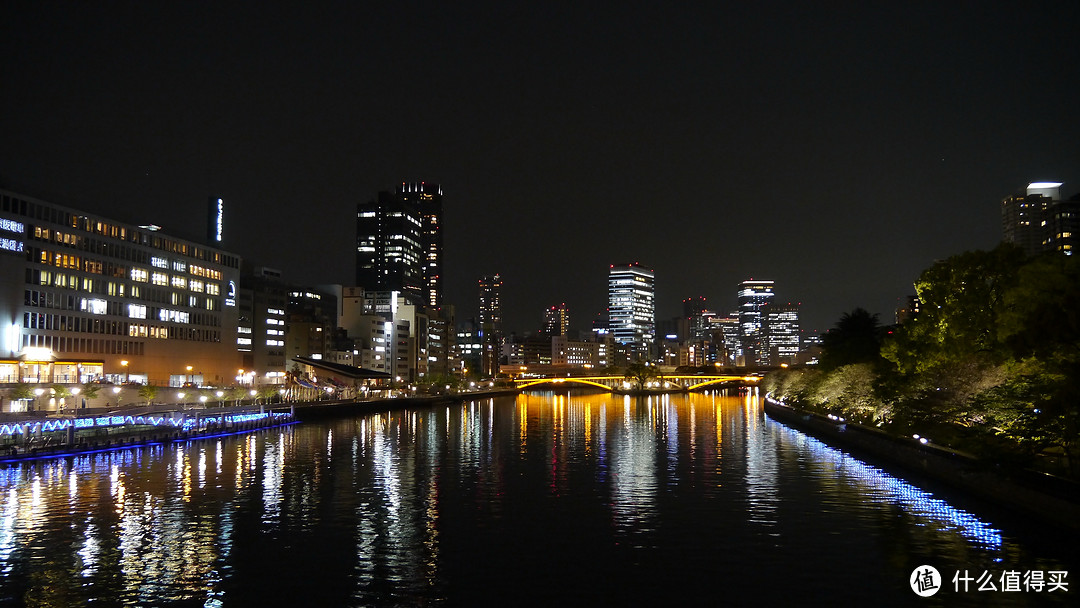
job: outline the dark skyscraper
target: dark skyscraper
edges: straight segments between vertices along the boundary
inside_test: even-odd
[[[436,185],[403,183],[395,193],[380,192],[374,200],[357,205],[356,286],[371,290],[385,291],[396,290],[402,292],[410,304],[437,306],[442,304],[442,246],[441,219],[442,201],[441,189]]]
[[[400,195],[405,202],[415,205],[418,211],[421,225],[420,232],[420,240],[422,248],[420,259],[421,263],[421,276],[426,304],[433,307],[441,307],[443,298],[442,275],[443,240],[441,228],[442,224],[442,194],[440,185],[422,183],[416,184],[402,184]]]

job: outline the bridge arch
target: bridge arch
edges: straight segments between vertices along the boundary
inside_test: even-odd
[[[567,377],[565,378],[544,378],[526,381],[519,381],[518,388],[524,389],[530,387],[543,384],[554,384],[573,383],[594,386],[608,391],[612,391],[613,387],[596,381],[590,378],[579,378]]]

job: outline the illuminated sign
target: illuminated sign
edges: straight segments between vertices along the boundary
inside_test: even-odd
[[[217,199],[216,218],[216,242],[222,242],[223,222],[223,202],[221,198]]]
[[[4,218],[0,218],[0,230],[16,233],[21,235],[25,233],[25,226],[20,222]]]
[[[20,253],[24,252],[24,242],[20,239],[10,238],[0,235],[0,250],[16,253]],[[0,231],[16,234],[21,237],[25,232],[25,225],[20,222],[4,218],[0,218]]]
[[[222,242],[223,232],[223,218],[224,206],[223,199],[214,197],[208,198],[207,212],[206,237],[209,242],[218,243]]]
[[[226,306],[236,306],[236,286],[235,282],[231,281],[228,282],[229,286],[225,303]]]

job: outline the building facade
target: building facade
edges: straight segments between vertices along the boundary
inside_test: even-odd
[[[567,336],[569,331],[569,315],[567,306],[564,302],[557,306],[552,306],[544,310],[543,321],[543,332],[550,336]]]
[[[768,346],[768,361],[771,365],[794,364],[801,349],[801,330],[799,317],[800,305],[795,302],[785,304],[771,304],[763,308]]]
[[[769,352],[767,346],[765,331],[765,320],[762,313],[762,308],[770,304],[774,296],[774,282],[770,280],[751,280],[741,282],[738,293],[739,344],[736,354],[736,364],[743,366],[769,365]]]
[[[636,263],[609,266],[608,287],[608,329],[617,343],[627,345],[635,360],[648,360],[653,358],[655,345],[655,278],[654,271]]]
[[[481,344],[481,374],[486,377],[493,376],[498,373],[502,347],[502,334],[501,289],[503,284],[500,274],[482,276],[478,281],[479,297],[479,340]]]
[[[242,384],[280,384],[284,382],[287,367],[286,354],[286,310],[288,302],[288,287],[283,283],[281,272],[270,268],[258,267],[242,272],[240,281],[237,349],[242,358],[237,378]]]
[[[438,307],[442,305],[442,267],[443,263],[442,212],[442,191],[438,185],[404,183],[394,192],[380,191],[374,200],[357,205],[356,285],[372,291],[400,291],[410,304]]]
[[[1060,193],[1061,182],[1033,182],[1028,185],[1024,192],[1004,198],[1001,203],[1003,240],[1020,246],[1028,255],[1034,255],[1047,251],[1057,251],[1071,256],[1080,238],[1080,199],[1061,200]]]
[[[69,384],[102,380],[142,382],[157,385],[179,385],[197,378],[200,382],[214,384],[232,383],[241,365],[237,351],[239,256],[212,247],[167,235],[156,226],[136,226],[7,191],[0,191],[0,381]]]

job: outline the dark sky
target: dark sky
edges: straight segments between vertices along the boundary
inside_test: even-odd
[[[633,3],[506,3],[48,2],[6,2],[0,18],[0,184],[14,190],[127,221],[156,223],[181,236],[201,233],[208,195],[227,201],[226,247],[297,282],[350,284],[354,276],[355,204],[404,181],[438,182],[445,192],[446,289],[461,318],[475,315],[479,275],[501,272],[505,313],[510,329],[533,330],[544,307],[566,301],[573,326],[584,328],[605,305],[608,264],[637,260],[656,270],[659,318],[678,315],[683,297],[703,295],[722,313],[734,307],[737,284],[747,278],[776,280],[778,299],[803,302],[806,328],[828,329],[842,313],[861,305],[887,320],[920,271],[937,259],[1000,241],[999,200],[1034,180],[1063,180],[1066,197],[1080,191],[1079,3],[1069,2]]]

